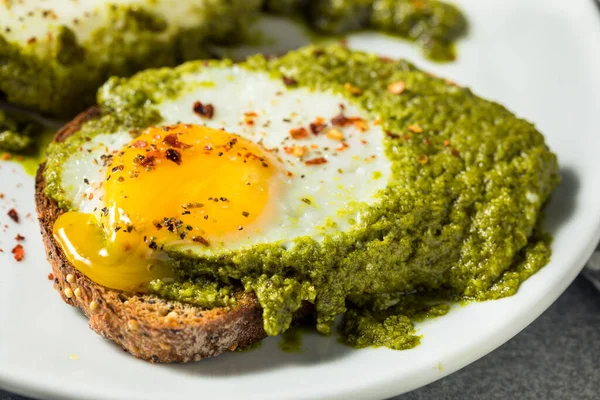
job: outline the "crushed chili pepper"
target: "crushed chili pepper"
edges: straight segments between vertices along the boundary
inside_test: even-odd
[[[178,165],[181,165],[182,161],[180,152],[174,149],[168,149],[165,154],[166,154],[166,158],[171,161]]]
[[[318,158],[312,159],[305,162],[305,163],[307,166],[312,165],[317,165],[324,164],[328,162],[324,157],[320,157]]]
[[[414,124],[410,125],[406,128],[411,132],[417,133],[421,133],[423,132],[423,128],[419,125],[417,124]]]
[[[139,140],[135,142],[130,146],[133,148],[146,148],[148,145],[147,141]]]
[[[19,216],[16,210],[13,208],[8,211],[8,215],[15,223],[19,223]]]
[[[299,127],[301,128],[291,129],[290,132],[289,131],[290,135],[293,139],[300,139],[308,137],[308,131],[303,127]]]
[[[21,241],[25,240],[25,237],[19,234],[17,234],[17,236],[15,238],[16,241]]]
[[[282,77],[283,83],[287,86],[294,86],[298,84],[298,81],[295,79],[285,76]]]
[[[406,90],[406,86],[405,82],[401,81],[397,81],[392,83],[388,85],[387,89],[389,93],[397,95],[402,93]]]
[[[290,147],[284,147],[284,151],[288,154],[289,154],[293,155],[297,157],[301,157],[305,155],[307,151],[307,150],[306,146],[294,146]]]
[[[199,243],[205,246],[210,246],[210,242],[208,240],[201,236],[196,236],[192,237],[192,239],[193,242]]]
[[[180,142],[177,134],[170,134],[164,137],[163,143],[168,145],[174,148],[189,148],[193,146]]]
[[[346,91],[353,95],[358,95],[362,94],[362,90],[360,88],[356,87],[349,83],[345,83],[344,87]]]
[[[52,281],[53,279],[54,281],[54,275],[51,273],[50,272],[47,276],[48,280]]]
[[[25,254],[23,246],[19,244],[18,244],[12,249],[11,253],[14,255],[14,259],[18,262],[22,261],[24,258]]]
[[[327,138],[340,141],[344,139],[344,135],[340,130],[336,129],[331,129],[326,133]]]
[[[212,119],[214,115],[214,110],[215,112],[214,106],[211,104],[207,104],[205,105],[199,101],[196,101],[193,106],[193,111],[201,117],[203,118]]]

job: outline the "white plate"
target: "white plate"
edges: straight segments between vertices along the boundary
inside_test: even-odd
[[[384,349],[352,350],[337,343],[335,339],[314,335],[305,337],[302,354],[288,354],[277,349],[277,338],[268,339],[261,349],[252,352],[228,354],[192,365],[152,365],[135,359],[89,330],[83,315],[62,303],[45,276],[50,272],[34,218],[26,218],[18,227],[6,218],[6,211],[15,203],[22,216],[34,212],[32,178],[24,174],[16,164],[0,163],[0,191],[8,197],[0,201],[0,258],[0,386],[24,394],[47,397],[136,399],[195,398],[329,399],[383,398],[413,389],[438,379],[470,363],[501,345],[533,321],[559,296],[579,272],[600,236],[600,15],[592,1],[536,0],[457,0],[472,22],[470,36],[459,44],[459,59],[455,64],[437,65],[424,61],[414,47],[390,38],[368,34],[353,36],[352,46],[396,57],[401,56],[414,60],[418,65],[471,87],[479,95],[500,101],[518,114],[534,122],[547,137],[550,146],[559,156],[564,182],[556,192],[548,210],[547,226],[555,237],[552,262],[523,285],[518,294],[511,298],[456,308],[447,316],[418,325],[423,337],[422,344],[414,350],[400,352]],[[10,254],[17,232],[26,236],[26,261],[15,263]]]

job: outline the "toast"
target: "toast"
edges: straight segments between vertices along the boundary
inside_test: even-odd
[[[53,236],[53,224],[63,212],[55,201],[45,195],[44,163],[38,169],[36,178],[35,195],[36,209],[48,260],[52,267],[54,278],[54,287],[67,304],[80,308],[88,319],[90,328],[104,337],[111,340],[136,357],[152,362],[166,363],[195,361],[251,345],[267,336],[263,328],[262,309],[253,293],[246,293],[241,289],[235,295],[237,301],[235,306],[216,308],[209,310],[175,301],[167,301],[156,296],[123,292],[106,288],[95,283],[81,273],[69,263]],[[101,113],[98,107],[92,107],[78,116],[57,132],[54,140],[60,142],[79,130],[85,122],[99,117]],[[308,307],[303,307],[296,315],[306,314]]]

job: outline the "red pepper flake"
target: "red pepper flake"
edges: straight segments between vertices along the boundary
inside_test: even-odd
[[[308,131],[303,127],[299,128],[298,128],[290,130],[290,136],[294,139],[300,139],[308,137]]]
[[[48,280],[52,281],[53,279],[54,281],[54,275],[51,273],[50,272],[47,276]]]
[[[326,133],[327,138],[334,140],[341,141],[344,139],[344,135],[340,130],[336,129],[331,129]]]
[[[133,148],[139,148],[137,149],[145,148],[149,145],[148,144],[147,142],[142,140],[139,140],[135,142],[130,146]]]
[[[385,131],[386,136],[393,139],[399,139],[401,137],[400,135],[389,131]]]
[[[342,143],[335,149],[338,151],[343,151],[348,148],[351,147],[346,143]]]
[[[361,132],[366,132],[368,129],[368,125],[366,121],[362,119],[358,118],[351,118],[352,121],[355,128],[359,130]]]
[[[208,240],[201,236],[194,236],[193,238],[192,236],[192,241],[196,243],[199,243],[207,247],[211,246],[210,245],[210,243]]]
[[[320,157],[318,158],[312,159],[305,162],[305,163],[307,166],[314,165],[319,165],[324,164],[328,162],[324,157]]]
[[[443,143],[444,147],[449,147],[450,145],[450,140],[446,139]]]
[[[148,168],[152,168],[156,166],[156,157],[154,156],[146,156],[148,157],[144,157],[139,163],[142,167]]]
[[[345,83],[344,87],[347,92],[348,92],[352,95],[357,96],[355,95],[359,95],[363,92],[362,91],[360,88],[356,87],[349,83]]]
[[[423,128],[419,125],[417,124],[414,124],[410,125],[406,128],[411,132],[417,133],[421,133],[423,132]]]
[[[283,76],[282,79],[284,84],[289,87],[290,86],[296,86],[298,83],[298,81],[292,78],[285,76]]]
[[[214,115],[214,106],[211,104],[207,104],[205,105],[199,101],[196,101],[193,106],[193,111],[201,117],[203,118],[212,119]]]
[[[13,208],[8,211],[8,215],[15,223],[19,223],[19,216],[16,210]]]
[[[164,137],[163,143],[175,148],[189,148],[193,146],[180,142],[177,134],[170,134]]]
[[[181,157],[181,153],[179,151],[172,149],[168,149],[166,152],[166,158],[171,161],[178,165],[181,165],[182,161]]]
[[[284,147],[284,151],[288,154],[290,154],[300,158],[304,156],[307,152],[307,150],[306,146],[294,146],[290,147]]]
[[[404,92],[406,88],[406,86],[405,82],[401,81],[397,81],[392,83],[388,85],[387,89],[389,93],[393,94],[398,95]]]
[[[321,132],[326,128],[326,124],[324,124],[324,120],[323,119],[319,117],[312,123],[310,123],[309,127],[311,131],[314,135],[318,135]]]
[[[460,155],[459,151],[453,148],[451,150],[451,154],[456,157],[458,157]]]
[[[25,255],[24,249],[22,245],[19,244],[15,246],[11,252],[14,256],[14,259],[18,262],[22,261]]]
[[[19,234],[17,234],[17,236],[15,238],[16,241],[21,241],[25,240],[25,237]]]

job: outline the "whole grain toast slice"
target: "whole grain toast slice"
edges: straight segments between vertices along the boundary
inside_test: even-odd
[[[54,239],[52,233],[54,222],[63,212],[55,201],[45,195],[44,163],[39,168],[36,176],[35,199],[37,212],[48,260],[51,264],[54,277],[54,287],[68,305],[80,308],[88,319],[90,328],[104,337],[113,341],[135,356],[151,362],[191,362],[218,355],[226,351],[246,347],[266,337],[263,327],[262,310],[254,294],[240,290],[235,296],[237,301],[235,306],[217,308],[209,310],[175,301],[168,301],[152,295],[129,293],[106,288],[95,283],[81,273],[69,263]],[[97,107],[93,107],[77,116],[57,133],[54,140],[60,142],[79,130],[85,122],[99,117],[101,113]],[[297,312],[297,317],[306,314],[310,308],[306,306]]]

